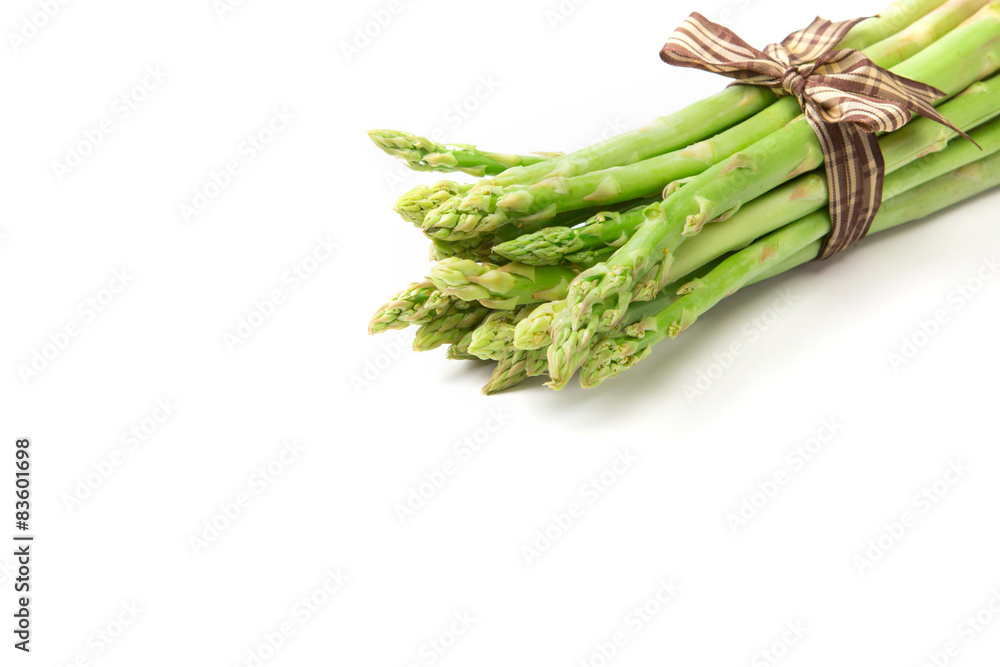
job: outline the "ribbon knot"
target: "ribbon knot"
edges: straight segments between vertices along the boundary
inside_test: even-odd
[[[782,78],[781,85],[782,89],[790,95],[794,96],[799,100],[801,105],[804,101],[803,94],[807,84],[807,80],[813,69],[811,65],[801,65],[799,66],[790,66],[785,72]]]
[[[762,52],[750,46],[730,30],[694,12],[671,36],[661,51],[661,58],[669,64],[706,70],[735,79],[737,83],[767,87],[779,95],[796,96],[823,150],[830,197],[831,230],[819,258],[824,259],[851,246],[866,235],[881,204],[885,166],[875,133],[895,131],[907,123],[914,112],[944,125],[968,140],[967,136],[936,111],[932,104],[946,94],[928,85],[902,77],[878,66],[860,52],[852,49],[832,50],[854,26],[867,18],[833,23],[817,17],[811,25],[786,37],[781,43],[769,45]]]

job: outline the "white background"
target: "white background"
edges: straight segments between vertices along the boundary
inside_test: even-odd
[[[708,74],[670,69],[657,58],[662,42],[690,10],[722,19],[760,46],[807,24],[817,12],[838,20],[877,12],[871,0],[825,4],[755,0],[570,2],[559,3],[408,0],[359,54],[343,51],[388,0],[351,3],[249,0],[222,15],[212,0],[67,2],[26,44],[10,43],[39,9],[32,0],[4,3],[0,75],[3,103],[0,217],[0,373],[3,542],[11,535],[13,439],[32,438],[34,473],[33,653],[12,650],[12,546],[1,549],[3,665],[252,665],[262,650],[267,665],[759,665],[790,622],[804,628],[780,665],[919,664],[954,639],[961,651],[948,664],[995,665],[1000,648],[1000,616],[968,642],[959,625],[1000,595],[996,407],[998,280],[988,281],[959,309],[953,291],[988,269],[1000,242],[995,194],[877,238],[823,266],[811,266],[733,297],[640,366],[597,390],[552,392],[537,383],[494,399],[479,395],[489,369],[403,349],[412,334],[367,337],[366,322],[379,303],[426,271],[426,243],[391,211],[395,196],[433,175],[407,176],[364,135],[373,126],[403,129],[502,151],[573,150],[709,95],[724,83]],[[276,288],[286,299],[246,342],[231,350],[224,338]],[[394,508],[449,460],[458,471],[406,522]],[[180,210],[232,159],[242,168],[202,213],[186,221]],[[782,470],[790,480],[737,532],[726,517]],[[584,511],[537,559],[526,559],[524,548],[574,502]],[[113,131],[62,179],[53,166],[107,118]],[[338,249],[300,286],[282,278],[316,251],[319,238]],[[244,142],[267,126],[277,109],[295,116],[252,161]],[[635,460],[593,503],[589,483],[621,454]],[[954,465],[967,469],[929,508],[914,497]],[[822,434],[825,419],[837,432],[801,469],[787,455]],[[493,421],[503,424],[468,461],[456,444]],[[268,483],[258,475],[292,438],[302,450]],[[204,527],[238,498],[250,500],[217,536]],[[917,336],[920,352],[896,369],[888,357]],[[857,565],[879,537],[888,548],[872,568]],[[916,520],[897,540],[882,535],[908,511]],[[261,646],[286,623],[293,633],[275,653]],[[939,308],[948,319],[930,338],[916,335]],[[320,587],[337,568],[349,580],[329,597]],[[21,371],[43,347],[52,357],[30,378]],[[599,651],[618,631],[627,641],[608,662]],[[457,613],[475,620],[452,644],[448,635]],[[653,596],[671,578],[681,591],[661,606]],[[746,345],[723,373],[720,356],[736,341]],[[717,376],[698,397],[687,392],[703,372]],[[102,291],[124,269],[128,285],[116,294]],[[307,615],[297,606],[305,595],[325,602]],[[121,95],[144,97],[123,119]],[[770,318],[780,290],[793,306]],[[627,615],[652,598],[646,623]],[[151,434],[136,445],[122,434],[145,427]],[[177,405],[169,416],[155,410],[159,400]],[[93,317],[87,299],[107,302]]]

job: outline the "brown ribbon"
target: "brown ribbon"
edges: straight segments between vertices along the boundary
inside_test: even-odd
[[[825,259],[847,248],[865,236],[881,204],[885,165],[875,132],[891,132],[908,123],[912,111],[944,125],[968,138],[936,111],[931,103],[946,96],[940,90],[881,69],[859,51],[848,49],[831,51],[854,26],[865,18],[835,23],[818,18],[809,26],[786,37],[780,44],[769,44],[762,53],[748,45],[732,31],[693,12],[671,36],[661,51],[661,58],[669,64],[700,69],[737,79],[738,83],[768,87],[780,95],[795,95],[824,152],[830,195],[831,232],[818,259]]]

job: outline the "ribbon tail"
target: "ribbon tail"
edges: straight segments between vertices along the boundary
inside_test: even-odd
[[[948,96],[945,93],[933,87],[918,81],[901,76],[890,71],[881,69],[870,62],[872,68],[877,69],[880,88],[878,92],[880,99],[897,103],[910,111],[947,127],[955,132],[959,136],[971,142],[982,150],[981,146],[966,133],[953,124],[935,109],[933,103]],[[890,131],[898,128],[892,127]]]
[[[826,123],[807,112],[806,117],[820,141],[823,149],[830,196],[830,216],[832,228],[818,259],[826,259],[853,245],[867,234],[881,204],[885,163],[875,134],[863,132],[856,125],[844,123]]]
[[[958,136],[971,142],[982,151],[982,147],[970,136],[953,124],[937,111],[934,107],[929,104],[915,104],[910,106],[910,110],[928,119],[936,122],[956,132]]]

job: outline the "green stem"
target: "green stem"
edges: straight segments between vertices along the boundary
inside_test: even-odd
[[[522,383],[531,377],[540,376],[546,372],[547,361],[544,353],[536,350],[510,350],[500,358],[487,385],[483,389],[483,394],[492,395]]]
[[[533,155],[529,156],[481,151],[474,146],[466,144],[443,145],[426,138],[405,132],[389,130],[369,130],[368,135],[376,145],[386,153],[403,161],[413,171],[461,172],[481,178],[488,175],[497,175],[513,167],[537,164],[552,159],[555,155]]]
[[[469,349],[470,354],[484,360],[499,360],[507,350],[512,348],[514,333],[514,313],[510,311],[497,311],[492,313],[473,331]]]
[[[412,324],[423,324],[440,315],[456,299],[446,296],[429,281],[418,283],[412,283],[407,288],[396,294],[376,312],[369,324],[369,334],[376,334],[391,330],[404,329]]]
[[[418,227],[422,226],[426,214],[445,202],[456,196],[467,194],[472,186],[468,184],[461,184],[451,181],[441,181],[432,185],[418,185],[408,191],[398,198],[394,210],[406,221]]]
[[[414,351],[429,351],[442,345],[459,343],[465,335],[475,329],[489,313],[488,309],[476,305],[467,310],[454,312],[436,318],[424,324],[418,329],[413,344]]]
[[[456,258],[448,258],[437,263],[431,270],[429,278],[436,287],[446,294],[465,301],[478,301],[483,307],[499,310],[510,310],[531,303],[559,298],[577,273],[565,267],[535,267],[513,263],[502,266]]]

